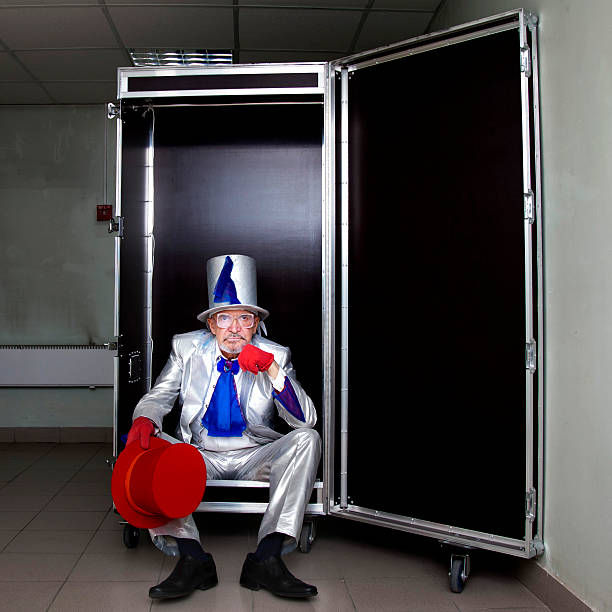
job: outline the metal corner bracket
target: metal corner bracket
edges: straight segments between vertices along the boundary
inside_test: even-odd
[[[541,539],[535,537],[530,544],[530,548],[534,556],[539,556],[543,554],[545,550],[545,546]]]
[[[535,30],[537,28],[539,21],[539,17],[535,14],[525,10],[524,15],[524,19],[527,26],[531,31]]]

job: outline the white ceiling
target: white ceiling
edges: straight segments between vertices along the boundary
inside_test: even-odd
[[[240,63],[302,61],[326,61],[426,33],[441,0],[37,0],[0,0],[0,104],[98,103],[114,100],[116,96],[116,68],[131,66],[127,48],[232,49],[235,61]]]

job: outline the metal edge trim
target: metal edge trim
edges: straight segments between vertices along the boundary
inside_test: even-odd
[[[121,94],[122,99],[145,98],[186,97],[204,97],[227,96],[284,95],[289,94],[293,95],[314,94],[324,94],[324,87],[316,87],[309,88],[305,87],[303,88],[272,88],[250,89],[232,89],[198,90],[176,90],[127,92]]]
[[[416,37],[335,60],[330,62],[335,69],[343,65],[350,65],[351,70],[362,68],[411,55],[465,41],[517,28],[519,23],[506,23],[495,25],[494,22],[515,17],[518,21],[521,9],[495,15],[484,19],[470,22],[439,31]],[[486,24],[494,24],[480,31],[462,35],[458,34],[463,30]],[[424,43],[408,50],[402,48],[409,44],[417,44]],[[390,55],[368,60],[371,56],[385,53]]]
[[[531,152],[529,79],[532,75],[526,71],[519,61],[517,65],[520,72],[521,107],[523,194],[532,192],[531,173],[532,156]],[[534,386],[533,373],[526,368],[525,411],[525,482],[526,500],[533,489],[533,479],[534,459],[533,454],[534,432],[533,406]],[[525,280],[524,284],[525,294],[525,344],[533,341],[533,260],[532,225],[529,219],[524,219],[524,260]],[[519,57],[527,45],[526,35],[527,28],[524,11],[519,10]],[[530,547],[533,536],[533,519],[528,516],[526,510],[525,523],[525,533],[526,545]]]
[[[527,558],[535,557],[535,551],[524,541],[451,526],[373,510],[350,504],[347,509],[341,509],[337,506],[330,509],[330,515],[347,518],[380,526],[393,528],[421,535],[425,535],[449,542],[471,545]]]
[[[118,67],[119,76],[134,77],[171,76],[197,76],[209,74],[291,74],[301,74],[310,72],[317,73],[322,79],[328,62],[313,62],[309,63],[279,63],[237,64],[218,66],[211,65],[204,67]]]
[[[268,503],[262,502],[201,502],[196,510],[198,512],[221,512],[263,514],[268,507]],[[305,514],[314,515],[325,515],[323,504],[316,503],[314,504],[308,504],[305,509]]]
[[[330,77],[329,65],[325,66],[325,87],[323,111],[323,156],[322,191],[323,202],[322,211],[322,239],[323,293],[322,298],[323,334],[323,409],[322,413],[323,423],[323,446],[324,452],[323,481],[323,500],[325,511],[328,507],[330,494],[330,478],[332,473],[329,468],[328,458],[333,452],[333,440],[331,436],[331,421],[330,416],[333,412],[334,365],[334,293],[333,289],[335,249],[335,199],[331,187],[334,183],[334,144],[332,120],[334,110],[333,81]]]
[[[244,480],[234,480],[212,479],[208,479],[206,485],[208,487],[217,487],[240,488],[269,488],[270,484],[268,481]],[[316,480],[313,485],[313,489],[321,489],[325,486],[322,480]]]
[[[543,256],[542,190],[541,167],[541,147],[539,85],[538,46],[537,26],[531,29],[531,38],[533,109],[534,132],[535,182],[536,224],[537,246],[536,244],[537,271],[538,353],[537,357],[538,391],[538,404],[537,408],[538,416],[538,467],[536,529],[535,539],[543,543],[544,465],[544,391],[544,289]]]
[[[348,100],[349,90],[348,86],[349,76],[347,67],[343,67],[341,71],[341,135],[340,152],[341,174],[340,178],[341,186],[341,243],[340,247],[341,267],[341,351],[340,416],[341,421],[340,440],[340,498],[342,507],[348,507],[348,415],[349,411],[348,392],[349,351],[348,316],[349,252],[349,206],[348,171],[349,167],[348,150],[349,127],[348,122]]]
[[[114,361],[113,415],[113,456],[118,457],[118,431],[119,375],[119,344],[120,326],[119,313],[120,285],[121,237],[117,235],[114,239],[114,320],[113,324],[114,330],[114,335],[117,342],[117,351]],[[121,170],[122,160],[122,123],[120,115],[115,118],[117,122],[115,173],[115,213],[117,217],[121,216],[121,180],[122,174]]]
[[[145,338],[145,370],[144,374],[146,391],[150,391],[152,383],[151,379],[153,348],[152,328],[153,324],[152,316],[153,290],[154,248],[154,165],[155,111],[151,109],[152,114],[145,164],[146,181],[145,208],[146,223],[145,234],[146,264],[145,277],[146,281],[145,290],[146,299],[145,306],[145,319],[146,323]]]

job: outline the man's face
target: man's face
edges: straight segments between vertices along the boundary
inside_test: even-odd
[[[233,355],[239,354],[243,347],[250,342],[257,329],[259,318],[248,310],[224,310],[213,315],[208,320],[209,327],[212,333],[216,336],[220,349],[224,354]],[[253,323],[251,327],[245,327],[252,319]],[[230,321],[229,326],[224,327]]]

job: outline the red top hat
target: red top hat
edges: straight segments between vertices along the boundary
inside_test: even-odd
[[[172,444],[160,438],[151,437],[149,449],[143,449],[138,441],[130,443],[120,454],[113,468],[111,487],[112,497],[118,512],[129,524],[141,528],[151,528],[160,526],[173,519],[185,517],[194,511],[202,500],[206,484],[206,466],[202,456],[195,447],[185,443]]]

